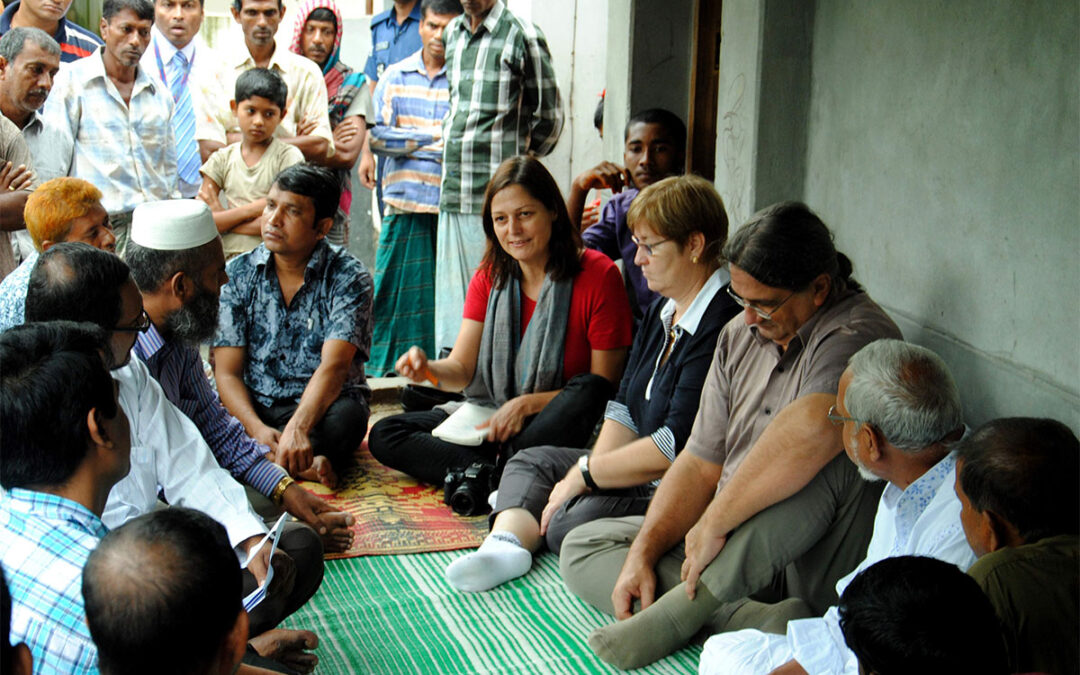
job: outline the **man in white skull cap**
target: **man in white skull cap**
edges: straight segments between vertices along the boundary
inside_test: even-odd
[[[292,593],[264,600],[264,605],[280,605],[263,624],[253,626],[252,635],[260,633],[300,606],[317,590],[323,575],[323,545],[338,551],[347,549],[352,540],[351,515],[333,511],[325,502],[297,485],[284,469],[266,459],[267,448],[246,434],[242,425],[225,410],[206,375],[198,349],[216,330],[220,288],[227,280],[222,244],[208,206],[196,200],[168,200],[141,204],[132,216],[131,240],[124,256],[139,289],[150,326],[137,336],[133,351],[161,386],[167,398],[195,424],[220,465],[244,486],[257,512],[269,521],[277,519],[283,508],[302,522],[286,522],[279,545],[296,562],[296,579]],[[251,579],[246,579],[245,593],[251,591]],[[257,624],[261,607],[251,614]],[[303,637],[296,632],[297,649]]]
[[[352,542],[351,515],[334,511],[324,502],[295,483],[286,470],[265,458],[270,449],[250,437],[239,421],[225,410],[207,378],[197,348],[212,337],[217,325],[220,289],[228,281],[221,241],[213,222],[211,211],[203,202],[189,200],[172,200],[146,203],[137,208],[139,218],[133,218],[131,244],[124,256],[143,298],[143,305],[152,325],[136,339],[134,351],[165,390],[166,396],[196,424],[221,466],[248,488],[257,512],[275,520],[282,508],[320,533],[326,549],[336,552],[346,550]]]

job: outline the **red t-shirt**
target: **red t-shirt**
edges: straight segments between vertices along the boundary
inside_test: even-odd
[[[578,374],[590,372],[591,350],[606,350],[629,347],[632,341],[631,328],[632,320],[626,291],[619,270],[608,257],[597,251],[586,249],[581,259],[582,269],[574,279],[564,349],[563,377],[565,381]],[[464,318],[481,322],[485,320],[487,306],[492,284],[487,268],[481,268],[474,275],[469,285],[464,306]],[[530,320],[537,304],[522,293],[522,335]]]

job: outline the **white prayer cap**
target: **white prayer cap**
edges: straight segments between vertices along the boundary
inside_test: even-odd
[[[219,235],[208,205],[201,201],[193,199],[148,202],[138,205],[133,212],[130,237],[133,242],[146,248],[158,250],[184,250],[196,248],[213,240]]]

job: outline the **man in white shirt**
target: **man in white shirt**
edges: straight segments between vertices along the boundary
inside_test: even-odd
[[[837,593],[841,595],[855,575],[882,559],[902,555],[918,555],[936,558],[965,570],[976,560],[960,524],[960,503],[953,489],[956,459],[951,447],[963,434],[961,405],[955,383],[941,358],[927,349],[896,340],[879,340],[861,349],[851,359],[839,382],[836,405],[828,417],[835,425],[843,425],[842,437],[846,453],[865,479],[889,481],[881,496],[867,555],[854,571],[837,581]],[[859,672],[856,656],[845,646],[835,605],[823,617],[791,620],[785,636],[750,629],[716,635],[706,642],[699,673],[798,673],[816,675]],[[794,616],[790,601],[774,607],[748,600],[729,610],[729,625],[763,625],[780,628],[782,619]],[[753,616],[753,622],[739,619]]]
[[[111,490],[101,519],[110,529],[158,507],[159,489],[170,505],[186,506],[203,512],[225,526],[230,542],[242,560],[255,553],[244,574],[245,595],[264,582],[270,563],[269,546],[258,547],[267,527],[251,509],[243,487],[219,466],[195,425],[169,401],[142,361],[130,355],[137,334],[150,328],[151,322],[143,308],[141,296],[123,260],[83,243],[61,243],[42,253],[30,279],[25,312],[27,321],[61,320],[88,321],[108,330],[116,368],[112,373],[119,386],[119,401],[130,422],[132,444],[130,473]],[[324,575],[319,537],[308,527],[294,523],[283,532],[273,563],[275,571],[266,599],[250,612],[252,636],[267,631],[302,605],[317,589]],[[304,555],[313,548],[318,555]]]
[[[218,57],[198,34],[204,17],[203,0],[154,0],[154,24],[151,30],[150,44],[140,60],[142,69],[160,80],[170,92],[175,105],[172,120],[176,143],[180,193],[185,198],[194,197],[202,183],[199,171],[202,160],[196,134],[196,121],[200,115],[205,115],[219,93],[224,90]]]
[[[234,19],[242,28],[244,43],[223,56],[224,62],[218,66],[223,70],[223,86],[207,115],[198,116],[196,134],[204,157],[224,146],[240,140],[240,131],[229,105],[238,75],[252,68],[268,68],[276,71],[288,86],[288,109],[274,133],[276,137],[299,148],[307,160],[321,162],[334,153],[333,136],[328,114],[328,98],[324,79],[319,67],[307,58],[289,51],[288,45],[276,45],[275,35],[284,13],[284,6],[280,0],[234,0],[231,8]],[[313,121],[315,128],[302,134],[299,130],[308,128]]]

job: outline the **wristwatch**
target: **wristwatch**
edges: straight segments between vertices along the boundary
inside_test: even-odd
[[[599,489],[598,486],[591,475],[589,468],[590,455],[582,455],[579,459],[577,465],[582,475],[584,481],[587,487],[594,490]]]

